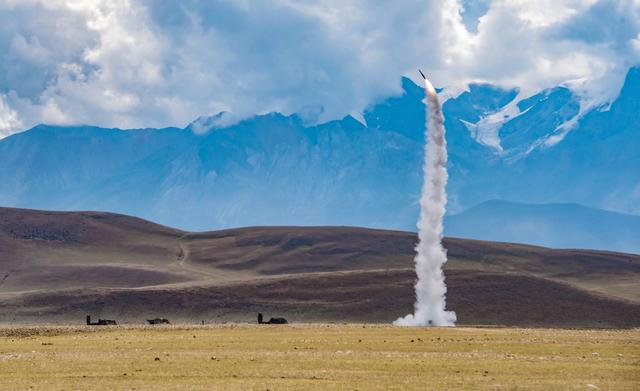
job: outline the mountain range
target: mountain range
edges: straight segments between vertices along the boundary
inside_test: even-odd
[[[42,125],[0,140],[0,205],[51,210],[97,210],[124,213],[192,231],[256,225],[345,225],[410,230],[415,229],[421,183],[425,116],[422,88],[403,77],[403,94],[369,106],[360,121],[348,115],[343,119],[315,125],[307,124],[301,115],[261,114],[229,126],[218,126],[224,114],[198,119],[184,128],[120,130],[85,126],[70,127]],[[443,102],[449,154],[448,208],[458,228],[448,233],[463,232],[469,237],[478,237],[486,230],[459,229],[466,210],[493,199],[525,204],[554,204],[556,209],[568,204],[587,206],[572,213],[598,209],[630,215],[640,213],[640,66],[630,69],[617,99],[608,105],[584,109],[578,96],[567,87],[559,86],[525,97],[516,89],[505,89],[486,84],[471,84],[468,90]],[[623,249],[637,251],[640,247],[640,233],[632,232]],[[621,249],[603,239],[591,248]],[[573,247],[573,240],[552,240],[554,247]],[[502,209],[502,219],[490,220],[503,225],[507,209]],[[493,240],[509,240],[500,235]],[[586,228],[577,223],[573,229]],[[524,219],[523,213],[512,219]]]

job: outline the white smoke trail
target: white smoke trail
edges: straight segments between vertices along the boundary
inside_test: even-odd
[[[427,122],[425,132],[425,157],[423,169],[424,175],[424,180],[420,202],[421,208],[420,218],[418,223],[419,235],[419,242],[416,248],[415,264],[418,280],[415,286],[416,300],[414,305],[415,313],[396,320],[393,325],[404,326],[454,326],[456,319],[455,312],[445,311],[446,301],[446,288],[442,267],[447,260],[446,252],[442,245],[443,219],[447,199],[445,189],[448,176],[446,168],[447,156],[444,122],[440,104],[434,86],[425,78],[425,83],[427,110]]]

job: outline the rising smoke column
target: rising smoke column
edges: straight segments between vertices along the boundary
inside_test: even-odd
[[[420,216],[417,226],[419,230],[419,242],[416,247],[416,255],[414,259],[418,278],[415,288],[416,296],[416,301],[414,305],[415,312],[395,321],[393,325],[406,326],[453,326],[456,320],[455,312],[445,311],[446,299],[446,288],[442,267],[447,260],[446,252],[442,245],[443,219],[447,199],[445,189],[448,176],[446,168],[447,156],[444,122],[442,111],[436,92],[432,84],[425,78],[427,113],[425,133],[425,157],[423,168],[424,180],[420,202],[421,208]]]

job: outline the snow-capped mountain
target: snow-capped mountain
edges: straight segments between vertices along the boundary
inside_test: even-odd
[[[371,106],[363,115],[366,126],[352,117],[308,127],[297,115],[286,116],[275,113],[257,116],[230,126],[219,126],[221,115],[199,119],[185,128],[127,130],[78,127],[38,126],[0,141],[0,205],[44,209],[83,210],[104,210],[136,215],[165,224],[194,230],[250,225],[352,225],[405,229],[414,229],[418,211],[417,200],[420,191],[424,117],[423,90],[408,79],[402,79],[404,94]],[[529,203],[573,203],[630,214],[640,214],[640,67],[631,68],[618,98],[607,107],[581,111],[580,100],[570,89],[561,86],[529,96],[488,85],[471,85],[467,91],[446,101],[443,106],[450,157],[449,210],[454,214],[487,200],[498,199]]]

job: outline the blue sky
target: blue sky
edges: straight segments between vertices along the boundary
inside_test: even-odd
[[[304,112],[309,121],[324,121],[350,114],[357,116],[367,105],[400,91],[400,75],[415,77],[418,66],[451,95],[463,90],[473,80],[520,87],[525,93],[564,83],[583,96],[583,105],[595,105],[612,99],[617,94],[627,68],[640,63],[640,0],[481,0],[387,1],[227,0],[199,1],[123,0],[0,0],[0,138],[40,123],[67,124],[84,123],[118,127],[183,126],[197,117],[227,110],[229,121],[268,111]]]

